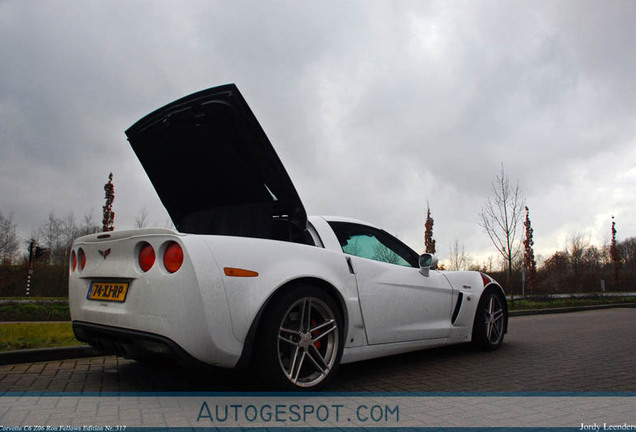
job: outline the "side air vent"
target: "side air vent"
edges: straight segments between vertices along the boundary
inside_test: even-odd
[[[453,325],[454,325],[458,317],[463,301],[463,297],[464,297],[462,292],[459,292],[456,305],[451,319]]]
[[[355,274],[355,272],[352,265],[350,257],[346,257],[346,261],[348,266],[348,268],[351,274]]]

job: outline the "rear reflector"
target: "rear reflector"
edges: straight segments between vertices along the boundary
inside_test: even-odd
[[[139,251],[139,255],[138,260],[139,266],[144,273],[150,270],[154,264],[155,260],[155,251],[149,243],[144,242],[141,247]]]
[[[166,269],[169,273],[174,273],[179,270],[183,263],[184,257],[183,251],[181,247],[178,243],[174,242],[169,242],[168,246],[165,249],[163,255],[164,265]]]
[[[249,270],[237,268],[231,268],[225,267],[224,270],[225,275],[231,277],[256,277],[259,275],[257,272]]]

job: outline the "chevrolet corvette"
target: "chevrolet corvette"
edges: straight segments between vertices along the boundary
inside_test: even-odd
[[[311,389],[324,385],[335,373],[340,364],[451,344],[470,342],[481,349],[493,350],[501,346],[508,323],[507,303],[500,285],[486,274],[468,271],[452,272],[436,270],[437,258],[431,254],[420,255],[393,235],[371,224],[349,218],[317,216],[308,217],[294,185],[261,126],[235,85],[229,84],[188,95],[145,116],[126,131],[129,142],[173,221],[175,229],[149,228],[104,232],[77,238],[70,253],[69,298],[75,337],[103,351],[142,361],[172,360],[180,363],[235,368],[250,366],[269,384],[281,389]]]

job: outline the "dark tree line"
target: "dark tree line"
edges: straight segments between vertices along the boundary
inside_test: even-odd
[[[633,291],[636,284],[636,238],[632,237],[621,241],[614,240],[611,244],[600,247],[593,245],[583,235],[575,235],[569,239],[566,247],[562,250],[557,251],[542,261],[542,265],[537,265],[535,276],[531,276],[527,263],[519,260],[513,265],[512,276],[512,284],[506,284],[505,272],[501,271],[488,272],[503,285],[506,292],[511,293],[514,289],[514,294],[520,294],[518,287],[521,283],[522,270],[526,270],[526,294],[576,293],[610,291],[614,292],[627,291]],[[486,271],[485,266],[478,270]]]
[[[622,241],[617,241],[616,223],[613,216],[611,224],[611,244],[599,248],[593,245],[581,235],[576,235],[571,238],[564,250],[557,251],[538,265],[534,252],[534,232],[530,218],[530,212],[520,191],[518,184],[513,185],[505,174],[503,167],[492,186],[494,198],[487,201],[480,214],[479,224],[489,236],[502,259],[502,271],[493,271],[492,262],[488,265],[465,265],[470,262],[456,240],[451,248],[450,269],[459,269],[463,267],[488,273],[495,277],[507,293],[514,296],[520,294],[525,277],[525,294],[542,294],[611,291],[633,291],[636,280],[636,238],[632,237]],[[427,252],[434,252],[433,221],[428,207],[425,228],[425,246]],[[460,259],[467,261],[463,266],[458,263]],[[525,220],[522,220],[522,209],[525,209]]]
[[[538,291],[547,293],[558,292],[596,292],[601,291],[603,283],[607,291],[621,291],[632,290],[636,281],[636,238],[629,238],[611,245],[600,248],[590,244],[580,236],[574,236],[565,250],[556,252],[544,262],[539,272],[539,280]]]
[[[20,245],[20,241],[16,225],[13,221],[12,215],[7,216],[5,217],[0,211],[0,263],[5,264],[10,264],[13,260],[14,257],[18,252]]]
[[[49,213],[47,220],[34,231],[28,239],[19,239],[17,226],[13,221],[12,216],[4,217],[0,212],[0,262],[4,264],[18,264],[29,258],[28,249],[32,245],[48,250],[42,261],[52,265],[64,265],[68,264],[69,255],[73,242],[77,237],[102,231],[112,231],[114,227],[114,220],[115,214],[113,210],[114,195],[113,174],[109,173],[108,182],[104,185],[105,197],[105,204],[103,208],[103,218],[101,227],[95,220],[91,212],[86,213],[80,221],[72,212],[62,217],[57,217],[54,212]]]
[[[100,231],[100,226],[95,222],[92,214],[88,213],[79,222],[72,212],[64,217],[56,217],[54,213],[50,213],[47,220],[26,241],[19,238],[17,227],[10,216],[5,218],[0,212],[0,296],[12,296],[31,295],[31,290],[24,287],[33,283],[32,293],[37,296],[66,296],[66,290],[70,252],[74,241],[78,237]],[[103,210],[102,231],[113,231],[115,213],[113,209],[114,196],[113,174],[111,172],[104,187],[105,195],[105,203]],[[28,266],[29,282],[25,284],[24,269]],[[37,276],[30,280],[37,268]]]
[[[32,240],[39,248],[46,249],[48,253],[40,258],[41,262],[53,265],[65,265],[68,261],[68,256],[74,239],[81,236],[99,232],[101,227],[96,223],[92,214],[88,213],[79,220],[72,212],[60,218],[51,212],[45,222],[32,232],[29,238],[20,238],[17,226],[11,217],[4,217],[0,212],[0,262],[5,265],[20,264],[28,259],[28,250]]]
[[[63,217],[57,217],[54,213],[50,213],[46,221],[30,234],[29,239],[20,239],[17,232],[17,228],[14,224],[11,236],[15,241],[11,252],[3,255],[2,262],[0,266],[0,297],[24,296],[26,292],[27,278],[27,270],[29,266],[29,247],[32,243],[34,248],[46,252],[36,257],[36,253],[31,255],[31,265],[34,271],[32,277],[30,295],[35,296],[47,296],[62,297],[67,295],[67,283],[69,259],[70,252],[74,239],[83,235],[99,232],[101,227],[94,220],[93,216],[89,213],[79,220],[71,213]]]
[[[526,293],[577,292],[595,292],[604,289],[617,291],[631,288],[636,278],[633,263],[635,258],[632,252],[633,239],[628,239],[621,242],[616,241],[616,226],[613,216],[611,227],[612,239],[610,245],[600,248],[593,246],[580,235],[573,236],[564,251],[557,251],[538,268],[534,255],[534,233],[529,216],[529,211],[518,184],[512,184],[505,172],[502,164],[500,173],[492,184],[492,197],[487,200],[479,215],[479,224],[490,239],[504,261],[505,273],[501,272],[498,278],[509,294],[513,295],[521,292],[519,287],[522,283],[522,273],[526,278]],[[524,234],[522,241],[520,234],[523,209],[525,209]]]

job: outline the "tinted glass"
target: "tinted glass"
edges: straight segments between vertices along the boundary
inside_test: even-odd
[[[348,254],[377,261],[393,264],[411,267],[418,267],[418,262],[419,256],[407,246],[396,238],[381,230],[374,228],[358,224],[342,222],[329,222],[339,241],[343,251]]]

